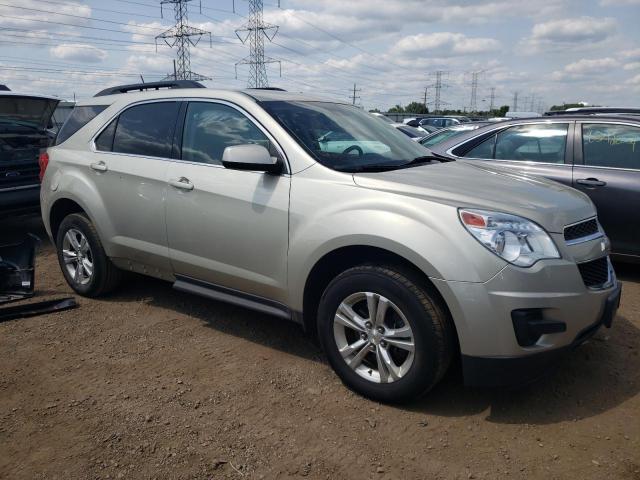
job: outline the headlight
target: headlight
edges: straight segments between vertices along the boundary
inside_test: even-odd
[[[517,266],[528,267],[541,259],[560,258],[560,255],[553,241],[545,230],[530,220],[517,216],[504,213],[480,210],[460,209],[459,214],[462,223],[469,232],[483,245],[488,249],[505,260]]]

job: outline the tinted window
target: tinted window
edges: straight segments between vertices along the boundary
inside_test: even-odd
[[[583,155],[585,165],[633,169],[640,170],[640,128],[626,125],[602,124],[584,124],[582,128],[583,142]]]
[[[100,134],[96,139],[95,142],[96,149],[100,151],[112,151],[113,145],[114,136],[116,128],[117,123],[117,119],[114,119]]]
[[[429,137],[421,141],[422,145],[429,147],[435,145],[451,138],[457,135],[467,132],[469,130],[457,129],[448,129],[444,130],[441,130]]]
[[[497,135],[493,135],[487,139],[464,154],[464,157],[486,159],[493,159],[494,148],[496,136]]]
[[[119,116],[114,138],[113,147],[113,152],[171,158],[172,140],[179,106],[179,102],[157,102],[130,107]]]
[[[495,148],[493,144],[494,138],[492,137],[466,153],[465,157],[507,160],[535,161],[549,163],[564,163],[568,124],[531,124],[511,127],[499,132],[495,138]]]
[[[57,135],[55,144],[58,145],[64,142],[97,116],[100,113],[106,109],[107,105],[99,105],[95,106],[85,106],[75,107],[67,119]]]
[[[497,134],[494,159],[533,161],[549,163],[564,163],[566,141],[568,128],[568,124],[534,124],[511,127]]]
[[[182,144],[182,159],[190,161],[212,164],[221,164],[222,155],[226,147],[234,145],[247,144],[259,144],[270,150],[270,142],[261,130],[243,114],[228,106],[220,104],[200,102],[193,102],[188,105]]]

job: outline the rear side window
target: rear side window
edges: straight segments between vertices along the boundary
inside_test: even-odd
[[[117,124],[117,117],[104,129],[96,139],[95,142],[96,149],[100,151],[112,151],[113,147],[113,143]]]
[[[61,128],[56,138],[55,145],[61,144],[73,135],[108,107],[107,105],[96,105],[92,106],[83,106],[75,107]]]
[[[179,106],[179,102],[157,102],[134,106],[124,111],[118,118],[113,141],[112,152],[167,158],[171,158],[173,137]],[[108,135],[102,143],[108,146]]]
[[[640,128],[626,125],[606,124],[584,124],[582,128],[583,148],[584,165],[640,170]]]

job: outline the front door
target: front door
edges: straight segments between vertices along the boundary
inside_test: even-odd
[[[599,122],[585,122],[578,125],[578,132],[581,148],[576,148],[576,159],[573,182],[574,187],[588,195],[597,207],[600,222],[612,243],[612,248],[615,253],[631,255],[640,255],[640,126],[630,124]]]
[[[244,112],[231,105],[217,102],[195,101],[187,105],[181,144],[181,158],[171,163],[168,174],[169,182],[167,201],[167,228],[170,256],[175,274],[279,301],[286,299],[286,273],[288,242],[288,221],[290,176],[226,169],[221,163],[223,151],[227,146],[252,143],[263,145],[275,155],[282,155],[270,137]]]

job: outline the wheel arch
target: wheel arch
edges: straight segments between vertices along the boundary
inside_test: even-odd
[[[401,255],[384,248],[366,245],[351,245],[337,248],[325,254],[315,262],[306,279],[303,292],[301,320],[307,333],[315,338],[317,334],[317,318],[319,302],[326,288],[333,278],[345,270],[360,265],[369,264],[384,265],[396,268],[402,273],[426,288],[442,306],[451,323],[454,333],[457,339],[457,331],[448,305],[434,283],[429,279],[428,275],[413,262]]]

